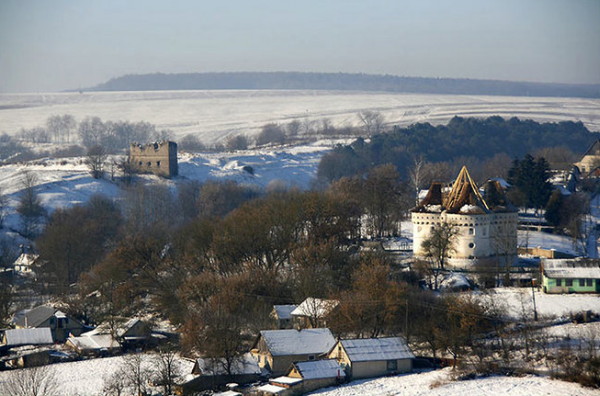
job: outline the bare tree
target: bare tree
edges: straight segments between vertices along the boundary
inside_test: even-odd
[[[0,384],[0,394],[4,395],[19,396],[54,396],[59,394],[58,389],[58,383],[53,366],[39,366],[30,368],[16,370],[11,373],[6,382]]]
[[[45,211],[41,204],[41,202],[36,190],[37,178],[35,174],[28,171],[25,171],[22,175],[21,186],[22,184],[22,189],[17,210],[21,217],[23,235],[30,237],[35,235],[41,219],[45,214]]]
[[[413,159],[413,165],[409,172],[410,179],[414,189],[415,189],[415,204],[418,205],[419,203],[419,192],[422,187],[423,183],[425,168],[425,159],[420,154]]]
[[[102,178],[104,171],[104,167],[108,156],[106,151],[104,147],[100,145],[96,145],[89,148],[87,152],[87,156],[85,161],[92,174],[93,178],[98,179]]]
[[[363,125],[366,136],[371,136],[382,132],[384,123],[384,118],[382,114],[378,112],[367,110],[363,110],[357,114],[360,121]]]
[[[154,380],[154,384],[162,386],[165,395],[171,395],[177,379],[182,373],[181,367],[180,367],[175,350],[170,347],[164,347],[159,349],[159,353],[156,357]]]

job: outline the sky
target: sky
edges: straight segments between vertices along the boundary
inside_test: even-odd
[[[600,0],[220,0],[47,0],[0,0],[0,92],[48,92],[89,87],[125,74],[238,71],[289,71],[366,73],[408,76],[464,78],[573,83],[600,83]]]

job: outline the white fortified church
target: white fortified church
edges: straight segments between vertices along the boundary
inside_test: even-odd
[[[464,166],[450,189],[437,182],[432,183],[426,197],[412,210],[411,217],[413,225],[413,251],[415,256],[424,256],[422,245],[436,225],[443,223],[452,224],[457,231],[452,250],[449,254],[448,265],[456,267],[468,267],[473,264],[475,258],[480,264],[499,265],[511,265],[517,256],[517,234],[518,212],[506,199],[503,189],[497,181],[488,181],[485,186],[483,196]]]

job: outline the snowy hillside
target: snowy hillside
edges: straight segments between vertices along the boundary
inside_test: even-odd
[[[543,122],[569,120],[582,122],[592,131],[600,131],[600,99],[552,98],[456,95],[427,95],[355,92],[319,91],[220,90],[216,91],[167,91],[27,94],[0,94],[0,132],[14,134],[22,128],[31,128],[43,125],[49,116],[59,114],[71,114],[78,120],[95,115],[105,120],[145,121],[157,125],[161,129],[171,129],[176,138],[192,133],[207,144],[225,140],[227,136],[240,134],[255,135],[266,123],[285,123],[295,120],[319,120],[328,118],[335,127],[358,124],[357,113],[362,110],[380,111],[388,124],[404,126],[418,122],[445,123],[455,115],[462,116],[485,117],[492,115],[507,117],[517,116]]]
[[[452,382],[447,379],[451,369],[445,369],[436,371],[358,381],[336,388],[330,388],[320,391],[311,393],[311,395],[330,396],[393,396],[397,395],[408,396],[424,396],[451,395],[474,396],[492,395],[513,396],[538,396],[554,394],[559,394],[563,396],[590,396],[599,394],[598,390],[584,388],[577,384],[535,376],[515,377],[507,377],[495,376],[479,379]]]

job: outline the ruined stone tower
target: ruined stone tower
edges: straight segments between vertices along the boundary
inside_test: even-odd
[[[163,141],[144,145],[134,143],[130,144],[129,163],[136,172],[143,173],[150,173],[169,178],[173,177],[178,175],[177,150],[177,143],[169,141]]]

